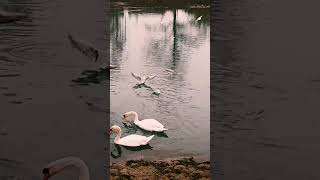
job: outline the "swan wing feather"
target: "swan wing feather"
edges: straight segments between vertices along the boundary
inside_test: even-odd
[[[136,125],[145,130],[150,131],[154,131],[159,132],[167,130],[167,129],[163,127],[165,126],[161,124],[161,123],[154,119],[146,119],[136,122]]]
[[[119,140],[118,144],[121,145],[132,147],[135,147],[148,144],[148,142],[154,137],[152,136],[148,137],[140,135],[132,134],[134,135],[129,135],[124,137]]]
[[[155,75],[150,75],[152,76],[148,76],[147,75],[146,80],[150,80],[155,78],[157,76]]]

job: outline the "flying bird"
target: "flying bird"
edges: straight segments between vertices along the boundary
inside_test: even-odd
[[[145,84],[147,80],[150,80],[156,77],[156,75],[147,76],[145,75],[141,76],[137,74],[131,72],[131,75],[140,82],[138,83],[141,84]]]
[[[72,46],[78,50],[87,57],[95,62],[107,61],[106,60],[108,55],[107,52],[106,52],[95,47],[89,43],[82,40],[75,39],[71,34],[68,34],[68,39],[69,39]],[[117,66],[109,65],[106,63],[100,63],[98,67],[100,69],[113,69]]]

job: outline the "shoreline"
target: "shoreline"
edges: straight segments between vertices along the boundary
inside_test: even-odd
[[[120,9],[127,8],[153,8],[153,9],[157,8],[161,8],[170,9],[174,8],[181,9],[179,8],[196,9],[209,9],[210,7],[210,3],[188,3],[186,4],[180,3],[173,5],[170,3],[155,2],[131,1],[114,1],[110,3],[111,7],[111,9],[115,9],[120,8]]]
[[[174,159],[164,160],[155,160],[151,161],[140,159],[142,160],[130,160],[123,162],[116,163],[112,163],[110,167],[110,174],[111,180],[125,180],[125,179],[129,180],[154,179],[167,180],[171,179],[184,180],[195,179],[210,180],[210,161],[198,162],[191,158]]]

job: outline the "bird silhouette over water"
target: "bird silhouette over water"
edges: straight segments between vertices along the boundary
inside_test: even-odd
[[[96,65],[98,65],[97,69],[103,69],[101,70],[109,69],[113,69],[117,67],[106,63],[107,59],[108,53],[95,47],[89,43],[79,39],[77,39],[73,36],[70,34],[67,35],[67,36],[71,44],[74,48],[78,50],[84,55],[95,62],[100,62]],[[104,60],[104,64],[103,62]]]

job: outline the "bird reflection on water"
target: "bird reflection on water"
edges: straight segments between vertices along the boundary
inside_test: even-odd
[[[121,147],[120,145],[114,144],[113,145],[111,149],[111,155],[113,158],[117,158],[121,157],[122,151]],[[147,149],[151,150],[154,148],[149,144],[145,145],[136,147],[132,147],[122,146],[124,148],[127,150],[132,151],[136,151],[149,150]]]
[[[109,73],[109,69],[105,69],[97,71],[93,70],[87,70],[82,72],[80,77],[79,77],[75,79],[71,81],[75,83],[78,85],[84,85],[95,84],[99,84],[103,81],[107,80],[110,72]]]

